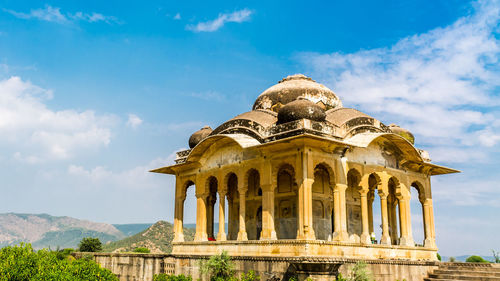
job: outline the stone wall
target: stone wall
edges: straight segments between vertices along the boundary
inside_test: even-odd
[[[262,281],[271,280],[287,280],[293,276],[297,276],[299,281],[305,280],[307,277],[311,277],[316,281],[334,280],[336,275],[340,272],[345,278],[358,260],[352,259],[320,258],[307,258],[303,257],[287,258],[265,257],[233,257],[236,272],[238,276],[251,270],[260,276]],[[103,267],[109,269],[119,277],[120,281],[152,281],[154,274],[162,273],[191,275],[195,279],[208,280],[207,276],[202,274],[199,266],[201,260],[205,260],[209,257],[201,257],[161,254],[112,253],[92,253],[93,259]],[[397,280],[420,281],[440,263],[434,262],[400,261],[390,260],[365,260],[376,281],[393,281]],[[74,253],[75,258],[81,258],[88,253]]]
[[[95,261],[103,267],[111,270],[122,281],[152,281],[155,274],[164,273],[171,274],[175,273],[175,264],[174,260],[170,255],[164,254],[150,254],[128,253],[77,253],[72,254],[77,258],[81,258],[87,255],[91,255]]]

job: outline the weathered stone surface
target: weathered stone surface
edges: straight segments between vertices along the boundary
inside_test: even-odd
[[[281,108],[278,112],[278,120],[277,124],[281,124],[298,120],[303,119],[307,119],[312,120],[317,122],[321,122],[325,121],[326,116],[325,112],[321,107],[314,103],[304,98],[300,98],[287,104]]]
[[[193,148],[200,142],[205,138],[211,134],[213,130],[208,126],[206,126],[204,127],[198,131],[192,134],[189,139],[189,143],[188,143],[190,148]]]

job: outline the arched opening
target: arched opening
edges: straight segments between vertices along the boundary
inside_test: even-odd
[[[389,235],[391,239],[391,245],[399,245],[399,233],[401,233],[400,227],[400,220],[399,201],[397,197],[397,190],[399,183],[394,177],[389,179],[388,186],[388,191],[389,191],[387,199],[388,216],[389,226]]]
[[[208,187],[209,193],[207,199],[207,209],[206,213],[207,217],[207,234],[209,240],[215,240],[218,232],[218,213],[219,215],[218,209],[219,203],[218,186],[218,182],[216,178],[212,176],[208,180]]]
[[[277,176],[277,187],[275,190],[275,208],[278,210],[275,213],[275,228],[278,239],[292,239],[296,238],[297,232],[297,185],[294,179],[294,170],[292,166],[287,164],[282,166],[279,170]]]
[[[424,190],[423,185],[418,182],[412,182],[410,190],[411,195],[410,199],[411,221],[413,236],[416,246],[424,246],[425,236],[424,229],[425,231],[425,223],[423,209],[423,205],[425,198],[425,194]]]
[[[362,232],[361,202],[361,198],[359,190],[359,185],[361,178],[360,173],[355,169],[350,169],[347,175],[346,204],[347,231],[349,235],[351,240],[355,240],[359,241],[360,236]]]
[[[228,208],[227,213],[227,227],[228,231],[227,238],[229,240],[236,240],[238,236],[239,226],[239,204],[238,179],[235,173],[231,173],[227,180],[227,204]]]
[[[367,195],[368,208],[369,231],[372,243],[379,243],[382,236],[382,223],[381,202],[379,194],[379,187],[380,181],[378,177],[374,174],[370,174],[368,179],[369,187],[369,191]]]
[[[313,225],[314,230],[317,240],[328,240],[331,236],[333,232],[332,203],[333,200],[330,185],[330,176],[327,169],[324,165],[320,164],[316,166],[314,173],[314,181],[312,187]]]
[[[196,226],[196,217],[197,199],[195,193],[196,188],[193,181],[187,181],[184,186],[184,192],[183,211],[181,219],[183,223],[184,241],[191,241],[194,239],[194,235]],[[192,234],[188,236],[188,232]]]
[[[248,188],[246,196],[246,209],[245,216],[246,228],[248,240],[259,240],[262,229],[262,190],[260,186],[260,176],[258,171],[252,168],[247,174],[247,182]]]

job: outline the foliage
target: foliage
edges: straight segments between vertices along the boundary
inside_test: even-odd
[[[87,237],[82,239],[79,245],[79,251],[84,252],[98,252],[102,250],[102,244],[99,238],[98,238]]]
[[[347,281],[347,279],[343,277],[341,273],[339,273],[336,278],[336,281]]]
[[[440,262],[442,259],[439,253],[436,253],[437,257],[437,258]]]
[[[295,276],[291,276],[293,277],[290,277],[288,281],[297,281],[297,278]]]
[[[453,257],[449,257],[449,262],[456,262],[456,258],[452,256]]]
[[[256,275],[254,271],[252,270],[250,270],[247,274],[243,273],[241,276],[240,281],[260,281],[260,276]]]
[[[500,263],[500,252],[496,252],[495,250],[492,250],[493,255],[494,259],[494,261],[492,262],[496,263]]]
[[[144,247],[138,247],[134,249],[134,252],[137,253],[150,253],[150,250],[148,248]]]
[[[473,255],[469,257],[466,260],[466,262],[485,263],[486,263],[488,262],[481,257],[476,255]]]
[[[230,257],[226,251],[222,251],[222,253],[218,255],[211,256],[208,261],[202,263],[201,268],[203,273],[209,274],[211,281],[224,281],[236,279],[234,276],[234,265]]]
[[[367,267],[367,264],[363,262],[358,262],[352,269],[349,278],[346,280],[351,281],[371,281],[375,280],[372,277],[371,273]]]
[[[187,276],[187,277],[182,274],[178,275],[170,275],[162,273],[163,274],[159,274],[155,275],[154,274],[153,281],[192,281],[192,277],[191,276]]]
[[[35,252],[30,244],[21,243],[19,246],[11,246],[0,249],[0,281],[25,281],[64,280],[113,281],[118,281],[118,278],[114,275],[109,270],[101,268],[96,262],[82,259],[76,260],[68,258],[63,258],[59,253],[65,254],[70,250],[54,251],[50,251],[45,249]]]

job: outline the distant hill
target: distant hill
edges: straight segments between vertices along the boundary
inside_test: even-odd
[[[114,228],[115,227],[127,236],[131,236],[136,234],[150,227],[154,223],[147,223],[145,224],[113,224]]]
[[[0,247],[12,245],[22,242],[32,243],[35,249],[45,248],[49,247],[53,249],[57,248],[58,246],[62,248],[67,247],[76,248],[82,238],[91,236],[99,238],[104,243],[121,239],[127,236],[111,224],[103,223],[99,223],[63,216],[53,216],[46,214],[29,214],[7,213],[5,214],[0,214]]]
[[[455,256],[456,261],[465,262],[466,259],[472,255],[462,255],[460,256]],[[494,261],[494,257],[492,256],[480,256],[484,259],[488,261]],[[442,261],[449,261],[450,256],[442,256]]]
[[[153,253],[170,253],[172,249],[171,241],[173,240],[173,225],[165,221],[159,221],[142,232],[118,241],[108,243],[103,247],[103,251],[108,252],[130,252],[139,247],[146,247]],[[185,241],[193,241],[195,230],[190,228],[184,228]]]

